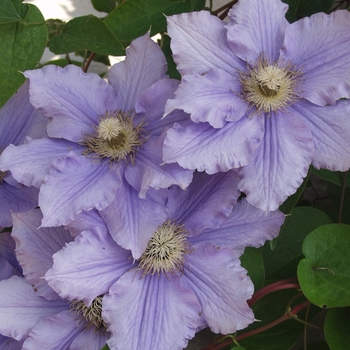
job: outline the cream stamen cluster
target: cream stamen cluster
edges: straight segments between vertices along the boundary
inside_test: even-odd
[[[78,326],[82,325],[83,323],[87,322],[87,327],[95,326],[96,331],[102,332],[106,332],[108,327],[105,323],[102,318],[102,300],[103,296],[99,296],[94,299],[89,307],[82,301],[76,300],[72,300],[70,303],[70,309],[76,312],[79,317],[79,321]]]
[[[99,124],[93,126],[95,133],[93,134],[84,135],[84,139],[79,143],[87,147],[83,154],[86,155],[95,154],[99,158],[109,158],[111,161],[130,160],[133,164],[137,151],[142,143],[144,143],[144,138],[142,134],[143,130],[143,123],[136,126],[133,125],[133,119],[132,115],[121,111],[118,111],[114,113],[105,112],[107,113],[99,118]]]
[[[241,72],[240,79],[242,86],[241,97],[251,105],[251,107],[256,107],[256,113],[258,114],[275,112],[295,102],[297,97],[296,90],[298,79],[302,73],[295,68],[292,64],[282,64],[279,62],[272,64],[266,59],[260,56],[256,65],[248,68],[248,72]]]
[[[191,252],[190,246],[187,240],[188,233],[184,227],[171,220],[167,220],[162,225],[158,227],[151,239],[149,240],[147,248],[139,260],[139,268],[143,269],[144,275],[149,274],[154,275],[156,272],[159,276],[162,272],[166,276],[175,275],[179,272],[182,274],[185,260],[184,256]]]

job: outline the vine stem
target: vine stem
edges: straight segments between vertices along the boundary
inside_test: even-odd
[[[308,301],[305,302],[296,306],[289,311],[286,311],[284,315],[277,319],[266,325],[248,332],[240,334],[234,338],[237,341],[249,337],[262,332],[271,328],[289,319],[292,319],[296,317],[297,313],[307,307],[311,303]],[[228,339],[228,340],[219,344],[210,345],[203,348],[201,349],[204,350],[217,350],[221,349],[226,346],[230,345],[232,343],[232,339]]]
[[[83,69],[84,72],[86,73],[95,55],[95,52],[91,52],[91,53]]]

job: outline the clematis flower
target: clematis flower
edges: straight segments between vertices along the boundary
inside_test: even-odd
[[[97,295],[104,295],[102,303],[102,315],[111,334],[107,342],[111,350],[122,349],[180,349],[185,347],[196,331],[208,325],[213,332],[227,334],[246,327],[255,319],[246,302],[253,294],[253,284],[240,264],[239,257],[246,246],[259,246],[276,236],[285,217],[280,211],[266,213],[248,204],[244,199],[236,204],[239,193],[236,189],[237,175],[231,171],[210,176],[204,173],[196,173],[192,182],[185,192],[177,186],[170,187],[166,207],[167,214],[162,224],[157,227],[140,258],[136,260],[131,258],[131,252],[120,247],[98,220],[88,229],[80,233],[74,240],[53,256],[54,262],[52,268],[44,275],[50,286],[63,298],[74,299],[78,297],[88,306]]]
[[[9,232],[3,232],[0,236],[0,282],[9,278],[15,275],[22,276],[22,270],[16,258],[15,251],[15,243],[11,236]],[[18,350],[22,349],[23,341],[18,341],[9,337],[0,334],[0,350]]]
[[[31,141],[19,147],[9,146],[0,158],[0,166],[3,171],[10,170],[18,182],[40,188],[39,204],[43,214],[42,226],[56,226],[65,225],[77,217],[79,213],[94,209],[103,210],[117,197],[122,200],[117,193],[125,180],[137,191],[140,197],[145,197],[148,188],[166,188],[175,183],[185,188],[192,180],[192,171],[184,170],[176,164],[162,165],[162,142],[165,135],[163,131],[175,122],[189,118],[183,113],[176,112],[166,121],[161,119],[167,99],[172,96],[179,83],[166,76],[166,60],[158,45],[147,34],[132,42],[127,52],[126,60],[113,66],[109,74],[109,84],[95,74],[85,73],[78,67],[70,65],[64,68],[49,65],[41,69],[24,72],[30,83],[30,99],[35,108],[48,118],[47,132],[49,137]]]
[[[266,211],[277,209],[282,202],[300,186],[311,164],[316,168],[344,171],[350,168],[350,102],[339,99],[350,97],[350,63],[348,59],[350,52],[350,15],[348,11],[337,11],[329,15],[319,13],[290,24],[285,19],[287,5],[278,0],[241,0],[229,11],[229,21],[227,25],[216,17],[205,11],[182,14],[168,17],[168,32],[171,37],[171,46],[182,80],[174,98],[166,106],[166,112],[179,108],[190,114],[191,120],[184,124],[176,124],[167,134],[164,144],[164,160],[168,163],[176,162],[187,169],[196,169],[210,174],[236,168],[241,176],[238,188],[245,193],[250,203]]]
[[[18,145],[23,143],[26,137],[38,138],[46,135],[46,119],[30,104],[28,90],[29,85],[27,81],[19,89],[7,102],[0,110],[0,153],[10,144]],[[15,180],[9,171],[0,171],[0,227],[8,227],[12,226],[12,221],[11,212],[20,212],[35,208],[38,203],[38,190],[34,187],[27,187],[20,184]]]
[[[68,242],[72,240],[69,232],[61,227],[55,228],[44,228],[38,229],[42,216],[39,210],[32,210],[27,212],[14,214],[12,235],[16,243],[16,255],[23,271],[24,277],[20,274],[9,276],[0,281],[0,311],[2,316],[0,320],[0,349],[3,342],[6,346],[14,344],[19,346],[11,349],[35,350],[40,349],[72,349],[83,350],[87,349],[98,350],[105,344],[108,334],[101,317],[101,303],[102,297],[97,297],[89,307],[79,300],[70,301],[62,299],[51,288],[42,277],[52,265],[52,255],[59,250]],[[4,238],[5,234],[0,235],[0,244]],[[7,336],[7,343],[3,340]],[[8,241],[12,237],[6,237]],[[0,253],[0,264],[2,259]]]

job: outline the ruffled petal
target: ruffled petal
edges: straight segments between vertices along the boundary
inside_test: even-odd
[[[264,124],[262,118],[258,118],[250,119],[245,116],[238,121],[227,123],[222,129],[216,129],[212,127],[207,123],[198,123],[188,122],[183,125],[176,123],[168,132],[164,141],[163,160],[168,163],[176,162],[181,166],[187,169],[202,171],[212,174],[222,171],[225,172],[233,168],[237,168],[248,164],[254,159],[256,150],[261,142],[264,132]]]
[[[112,66],[108,74],[108,78],[110,85],[114,88],[117,95],[117,100],[118,108],[126,112],[134,109],[136,100],[142,93],[156,82],[166,77],[167,65],[166,60],[158,44],[151,39],[148,32],[144,35],[134,40],[126,51],[126,57],[125,61],[120,62]]]
[[[0,350],[21,350],[23,345],[23,341],[17,341],[11,338],[0,335]]]
[[[38,229],[41,223],[42,215],[39,209],[35,209],[23,213],[13,214],[13,226],[12,235],[16,242],[16,255],[23,269],[23,273],[27,281],[34,289],[37,295],[45,298],[49,300],[53,300],[58,298],[58,294],[51,289],[43,277],[47,271],[53,265],[52,255],[61,249],[66,243],[71,241],[72,238],[68,231],[61,227],[55,228],[42,228]]]
[[[39,196],[39,204],[43,213],[43,217],[42,226],[56,226],[65,225],[77,217],[83,210],[88,211],[94,208],[98,210],[102,210],[108,206],[114,198],[117,190],[121,184],[120,166],[112,166],[106,161],[97,162],[83,156],[77,156],[74,152],[70,152],[66,157],[59,158],[52,162],[51,172],[45,178],[45,183],[42,185]]]
[[[43,139],[34,140],[28,139],[27,143],[19,146],[9,145],[0,156],[0,168],[4,171],[10,170],[14,178],[19,182],[27,186],[34,186],[40,188],[43,182],[44,178],[49,172],[51,162],[58,157],[67,155],[72,149],[78,152],[83,148],[69,141],[59,139],[41,138]]]
[[[182,278],[184,286],[192,290],[196,295],[203,309],[203,315],[211,330],[216,333],[228,334],[244,328],[254,321],[254,316],[246,301],[251,298],[254,288],[251,280],[247,275],[247,271],[240,266],[240,262],[235,253],[228,249],[219,249],[208,242],[193,246],[194,252],[186,256],[186,260],[188,265],[185,269]]]
[[[210,242],[219,247],[229,248],[241,254],[247,246],[256,247],[260,247],[268,240],[275,238],[278,234],[286,216],[280,211],[267,212],[250,205],[244,197],[242,200],[238,201],[231,214],[219,227],[212,229],[206,229],[199,235],[195,237],[189,237],[188,240],[193,244],[201,242]]]
[[[241,191],[246,193],[248,202],[257,207],[263,210],[272,211],[276,210],[285,200],[290,195],[294,193],[301,184],[308,171],[310,165],[312,161],[314,152],[314,146],[311,133],[303,121],[300,115],[289,110],[282,113],[271,113],[271,117],[265,117],[265,134],[264,139],[257,151],[256,157],[253,162],[239,170],[242,179],[238,185]]]
[[[290,25],[286,30],[285,41],[281,53],[284,60],[290,61],[298,67],[303,73],[298,89],[299,95],[313,103],[322,106],[329,104],[335,104],[336,101],[343,97],[350,98],[350,63],[349,59],[350,53],[350,15],[347,10],[340,10],[327,15],[323,13],[317,13],[310,17],[306,17]]]
[[[238,175],[232,171],[224,173],[220,173],[213,175],[208,175],[205,173],[195,173],[192,183],[185,191],[176,186],[171,187],[169,191],[169,197],[167,205],[169,209],[169,217],[184,224],[185,228],[190,232],[191,236],[197,235],[207,228],[216,228],[230,215],[233,207],[236,203],[236,201],[240,194],[237,186],[239,179]]]
[[[304,100],[300,100],[291,107],[303,116],[303,121],[308,127],[312,134],[315,147],[314,152],[314,157],[312,163],[317,169],[322,168],[326,168],[332,171],[347,171],[350,167],[350,102],[341,100],[334,106],[326,106],[322,107],[316,106]]]
[[[229,13],[229,22],[227,26],[227,37],[228,43],[234,53],[243,60],[253,64],[257,60],[260,54],[264,54],[269,60],[276,61],[279,56],[279,51],[282,45],[286,28],[289,25],[285,17],[288,6],[279,0],[244,0],[233,6]]]
[[[74,312],[70,311],[64,311],[60,313],[42,320],[32,329],[28,337],[23,344],[23,350],[36,350],[40,349],[51,350],[74,350],[72,349],[81,350],[85,349],[94,350],[100,350],[103,345],[106,338],[105,336],[99,336],[93,328],[84,327],[87,323],[83,323],[78,327],[79,320]],[[83,345],[85,343],[86,347],[77,348],[76,345],[73,345],[77,337],[80,337],[83,342],[79,342]],[[88,345],[83,341],[89,341]]]
[[[98,116],[104,115],[106,111],[114,111],[117,109],[116,98],[114,91],[106,82],[97,75],[93,73],[84,73],[81,68],[73,65],[69,65],[63,68],[52,65],[48,65],[43,68],[25,72],[24,75],[29,78],[30,84],[29,92],[30,96],[30,100],[33,105],[37,109],[49,119],[47,130],[50,137],[64,138],[71,141],[77,142],[81,140],[84,133],[93,133],[92,124],[97,124],[98,120]]]
[[[177,109],[181,109],[190,114],[191,118],[194,122],[207,122],[212,126],[216,128],[221,128],[225,125],[227,121],[237,121],[247,110],[248,104],[238,96],[240,92],[241,85],[237,78],[220,69],[216,68],[202,74],[188,75],[182,78],[181,84],[175,94],[175,99],[168,100],[165,111],[168,112]]]
[[[118,246],[113,240],[107,231],[97,228],[90,229],[92,230],[82,232],[76,237],[74,241],[68,244],[53,256],[54,263],[51,269],[46,273],[45,278],[49,284],[62,298],[82,300],[86,305],[90,305],[93,300],[98,296],[107,293],[109,289],[118,278],[124,273],[131,268],[133,263],[130,252]]]
[[[191,74],[195,73],[202,74],[215,67],[222,69],[231,74],[235,74],[237,68],[244,69],[244,63],[234,55],[227,44],[226,35],[226,31],[223,21],[206,11],[184,13],[168,17],[167,18],[168,25],[167,30],[171,38],[171,47],[178,71],[183,75]]]
[[[11,236],[11,232],[2,232],[0,235],[0,257],[3,258],[11,264],[19,274],[23,271],[17,260],[15,252],[16,244],[14,240]]]
[[[167,278],[162,275],[158,276],[147,275],[141,278],[135,272],[131,271],[123,276],[114,284],[109,293],[103,298],[102,313],[104,319],[108,325],[111,336],[107,343],[111,349],[141,349],[145,350],[164,349],[180,350],[187,346],[188,340],[194,337],[201,308],[193,292],[185,288],[181,287],[177,278]]]
[[[19,184],[19,188],[14,187],[3,182],[0,187],[0,199],[1,197],[0,206],[0,226],[4,227],[8,227],[12,226],[12,213],[18,213],[16,212],[26,211],[35,208],[38,204],[38,196],[39,192],[37,188],[33,187],[28,187],[20,185]]]
[[[139,198],[137,191],[132,187],[128,183],[124,182],[123,186],[119,189],[113,202],[104,210],[100,213],[108,228],[113,239],[123,248],[131,250],[134,258],[137,259],[142,255],[146,248],[149,240],[152,237],[158,226],[163,224],[167,218],[167,214],[165,206],[166,196],[167,192],[161,191],[149,190],[146,199]]]
[[[14,276],[9,279],[0,281],[0,312],[1,316],[0,321],[0,333],[3,335],[8,336],[20,341],[26,338],[32,327],[36,325],[41,319],[58,313],[68,308],[67,301],[59,299],[58,300],[50,301],[36,295],[32,287],[25,279],[17,276]]]
[[[26,136],[30,135],[31,137],[38,138],[46,135],[46,129],[47,119],[34,109],[29,100],[29,95],[28,91],[29,83],[27,80],[10,99],[6,103],[0,110],[0,151],[10,144],[22,144]]]
[[[106,226],[99,213],[97,210],[93,209],[93,210],[81,212],[76,218],[67,225],[65,226],[70,232],[73,238],[74,237],[75,237],[82,232],[90,229],[94,227],[104,229],[106,229]]]
[[[141,115],[140,118],[144,119],[145,125],[145,130],[152,135],[160,135],[165,127],[167,126],[169,121],[167,120],[165,124],[162,118],[164,113],[165,105],[169,98],[173,98],[175,90],[176,90],[179,84],[179,81],[174,79],[162,79],[154,84],[140,95],[136,102],[135,108],[135,112]],[[162,125],[161,129],[159,124]]]
[[[191,183],[193,171],[181,168],[178,164],[164,164],[162,161],[162,148],[165,134],[158,137],[150,137],[149,139],[138,152],[136,164],[128,164],[128,165],[125,171],[125,177],[130,184],[138,191],[141,198],[145,198],[146,192],[150,187],[156,189],[167,188],[173,185],[178,185],[184,189]]]

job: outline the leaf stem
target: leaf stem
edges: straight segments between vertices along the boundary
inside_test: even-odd
[[[342,219],[343,208],[344,204],[345,195],[347,179],[348,172],[347,170],[344,174],[342,189],[340,204],[339,209],[338,223],[341,223]]]
[[[91,52],[91,53],[83,69],[84,72],[86,73],[95,55],[95,52]]]

